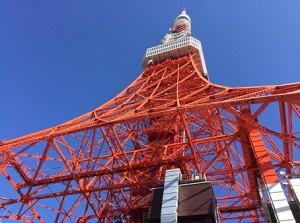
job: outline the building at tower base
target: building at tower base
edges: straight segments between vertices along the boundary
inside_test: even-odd
[[[166,222],[171,223],[175,222],[182,223],[215,223],[220,222],[219,220],[216,202],[212,188],[211,182],[205,180],[205,178],[200,174],[196,174],[188,176],[184,175],[181,175],[179,169],[174,169],[170,170],[167,170],[165,184],[153,189],[148,214],[148,223],[161,223]]]

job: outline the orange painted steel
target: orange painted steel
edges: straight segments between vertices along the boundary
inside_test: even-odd
[[[139,77],[116,97],[92,111],[60,125],[18,138],[1,142],[0,155],[1,184],[5,190],[0,190],[0,213],[3,219],[19,220],[25,222],[115,222],[121,218],[129,222],[142,222],[143,214],[147,213],[151,189],[163,182],[165,170],[171,168],[180,168],[182,173],[201,172],[212,182],[220,213],[224,222],[262,222],[265,218],[261,205],[258,191],[257,178],[261,178],[267,183],[278,182],[277,172],[283,169],[288,173],[297,172],[300,162],[294,158],[300,148],[299,114],[300,106],[300,83],[266,86],[232,88],[214,84],[204,78],[194,61],[194,55],[188,55],[180,58],[172,59],[146,67]],[[278,123],[279,127],[273,126],[271,122]]]

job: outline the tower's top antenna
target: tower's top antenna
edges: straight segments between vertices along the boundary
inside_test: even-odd
[[[164,44],[168,42],[176,41],[182,39],[191,35],[191,21],[190,17],[186,14],[186,10],[184,7],[181,13],[175,20],[173,26],[170,30],[170,34],[166,34],[163,39],[162,42],[162,44]]]
[[[202,50],[201,42],[191,36],[191,21],[190,17],[186,14],[186,10],[184,7],[180,15],[176,17],[173,26],[170,30],[170,33],[165,35],[165,36],[161,42],[161,45],[155,46],[147,49],[143,59],[142,66],[145,68],[156,63],[160,63],[168,59],[172,59],[185,56],[191,54],[193,55],[195,64],[197,64],[197,67],[204,77],[208,79],[206,67],[204,57]]]

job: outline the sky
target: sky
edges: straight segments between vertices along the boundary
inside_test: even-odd
[[[202,44],[209,76],[211,82],[232,87],[244,86],[284,84],[300,81],[300,0],[210,0],[190,1],[176,0],[172,1],[112,0],[93,0],[85,1],[75,0],[53,1],[30,0],[26,1],[16,0],[1,0],[0,8],[0,140],[7,140],[57,125],[93,110],[115,96],[139,76],[142,71],[141,61],[147,48],[158,45],[184,7],[192,21],[192,36],[200,40]]]

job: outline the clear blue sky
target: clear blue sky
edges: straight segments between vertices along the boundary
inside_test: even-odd
[[[112,98],[129,84],[142,72],[141,61],[146,48],[158,45],[184,6],[192,20],[192,36],[199,39],[202,43],[211,82],[229,86],[246,86],[289,83],[300,81],[300,0],[246,0],[150,1],[132,0],[128,1],[98,0],[81,1],[77,0],[51,1],[30,0],[26,1],[2,0],[0,4],[0,126],[0,140],[6,140],[57,125],[92,110]]]

